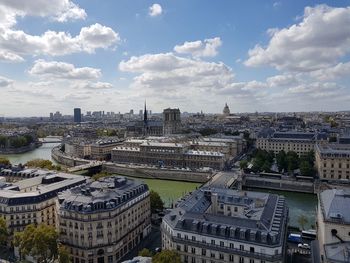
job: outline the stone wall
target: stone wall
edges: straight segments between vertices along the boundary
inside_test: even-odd
[[[278,179],[264,178],[252,176],[246,176],[244,180],[243,181],[243,187],[258,188],[271,189],[275,190],[279,190],[295,192],[310,193],[314,193],[314,183],[312,182],[305,182],[293,180]]]
[[[89,161],[87,160],[76,158],[69,156],[65,155],[61,150],[60,152],[60,146],[53,148],[51,154],[52,157],[57,163],[70,167],[76,166],[89,163]]]

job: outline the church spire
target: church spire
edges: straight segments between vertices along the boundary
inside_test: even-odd
[[[146,105],[146,101],[145,99],[144,110],[144,123],[146,124],[148,120],[147,111]]]

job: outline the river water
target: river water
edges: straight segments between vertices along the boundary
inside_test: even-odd
[[[316,195],[299,193],[294,192],[280,191],[261,189],[249,189],[255,191],[275,193],[286,197],[286,201],[289,208],[290,224],[292,226],[300,227],[298,221],[299,215],[306,215],[308,222],[305,227],[308,228],[315,225],[315,218],[316,214],[315,209],[317,205],[317,199]],[[194,190],[202,184],[196,183],[152,179],[140,179],[148,184],[150,189],[157,191],[160,195],[166,206],[170,206],[173,202],[177,200],[187,193]],[[38,158],[52,160],[51,153],[52,148],[58,145],[58,143],[44,143],[41,147],[29,152],[21,154],[1,155],[8,158],[12,164],[26,163],[27,161]],[[50,141],[50,138],[46,139]]]

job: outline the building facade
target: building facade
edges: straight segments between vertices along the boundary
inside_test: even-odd
[[[117,176],[103,178],[98,181],[90,182],[80,187],[73,188],[60,194],[57,201],[58,211],[58,218],[60,234],[60,241],[68,248],[75,263],[109,263],[118,262],[150,233],[151,228],[150,221],[150,202],[149,191],[147,185],[135,180]]]
[[[265,136],[263,135],[258,136],[256,143],[256,147],[260,149],[268,151],[272,151],[276,154],[283,150],[284,152],[292,151],[296,152],[299,156],[301,156],[309,152],[314,150],[316,142],[321,143],[326,141],[325,137],[316,133],[289,132],[273,132],[273,133]]]
[[[318,172],[320,179],[327,180],[350,180],[350,144],[339,144],[331,143],[329,144],[317,144],[315,148],[315,162]]]
[[[86,182],[86,177],[72,174],[58,173],[50,171],[31,169],[20,170],[2,169],[0,173],[8,182],[0,182],[0,216],[3,216],[11,233],[15,231],[22,231],[28,224],[39,224],[43,223],[49,225],[56,226],[56,201],[58,192],[80,185]]]
[[[180,254],[182,262],[198,263],[225,262],[255,263],[278,262],[284,262],[285,257],[288,211],[284,197],[270,194],[223,189],[202,187],[177,204],[174,209],[164,217],[161,229],[162,235],[162,248],[176,250]]]
[[[318,242],[315,250],[312,253],[319,257],[317,262],[322,262],[326,263],[335,262],[341,263],[342,262],[350,262],[350,207],[350,191],[348,190],[330,189],[332,190],[325,190],[319,194],[319,200],[317,210],[317,238],[316,242]]]
[[[76,123],[80,123],[81,121],[81,109],[79,108],[74,108],[74,122]]]
[[[182,129],[181,122],[181,114],[179,109],[172,109],[168,108],[163,110],[163,135],[168,135],[181,133],[181,127]]]

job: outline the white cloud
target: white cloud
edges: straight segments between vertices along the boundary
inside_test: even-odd
[[[350,75],[350,62],[345,62],[347,63],[340,63],[332,67],[318,70],[310,73],[311,76],[319,80],[329,80],[338,79],[344,77],[349,77]]]
[[[21,62],[25,60],[20,56],[16,54],[6,51],[2,50],[0,50],[0,51],[0,61],[11,62]]]
[[[139,75],[134,78],[134,86],[141,88],[145,88],[149,90],[163,92],[180,93],[182,92],[187,93],[197,89],[198,90],[210,90],[219,89],[231,84],[234,78],[234,75],[231,68],[222,63],[207,62],[200,60],[195,60],[176,56],[171,53],[163,53],[159,54],[148,54],[138,57],[132,57],[127,61],[122,61],[119,65],[120,70],[129,72],[140,73]]]
[[[65,22],[69,20],[85,19],[87,15],[86,14],[85,10],[80,8],[80,7],[69,0],[29,0],[24,1],[22,0],[0,0],[0,8],[6,11],[7,15],[6,22],[7,26],[12,25],[16,23],[15,18],[17,16],[29,16],[50,17],[57,21],[61,22]],[[5,23],[0,23],[3,25]]]
[[[29,71],[30,74],[46,78],[69,79],[80,79],[84,80],[89,79],[96,79],[101,77],[101,70],[99,69],[88,67],[77,68],[72,64],[67,63],[63,62],[51,61],[46,61],[41,59],[35,61],[33,67]]]
[[[11,85],[12,85],[12,84],[14,81],[5,77],[0,76],[0,87],[7,87]]]
[[[206,39],[203,41],[200,40],[191,42],[187,42],[187,40],[184,44],[180,45],[176,45],[173,50],[180,54],[190,54],[194,57],[213,57],[217,55],[217,50],[222,44],[220,37],[216,37],[211,39]]]
[[[120,39],[119,35],[110,28],[99,24],[95,24],[88,27],[83,27],[81,30],[79,35],[72,37],[69,33],[63,32],[47,31],[43,34],[39,36],[37,35],[30,35],[20,30],[16,30],[0,28],[0,49],[3,54],[14,54],[18,61],[20,56],[29,55],[46,55],[57,56],[70,54],[80,52],[94,53],[97,48],[107,48],[119,43]]]
[[[105,82],[84,82],[83,83],[79,83],[73,87],[76,88],[81,89],[85,89],[98,90],[109,89],[113,88],[113,85],[111,83]]]
[[[257,45],[248,52],[249,58],[245,61],[245,65],[252,66],[270,65],[280,70],[301,71],[299,72],[318,70],[335,64],[337,60],[350,52],[350,7],[340,8],[334,8],[324,5],[320,5],[313,7],[306,7],[302,21],[287,28],[270,30],[271,38],[268,45],[264,47]]]
[[[293,74],[283,74],[281,75],[277,75],[267,78],[267,80],[266,81],[269,87],[280,87],[294,85],[300,82],[297,76]]]
[[[162,9],[161,5],[156,3],[154,4],[153,5],[149,7],[149,14],[152,18],[153,17],[161,15],[163,10]]]

